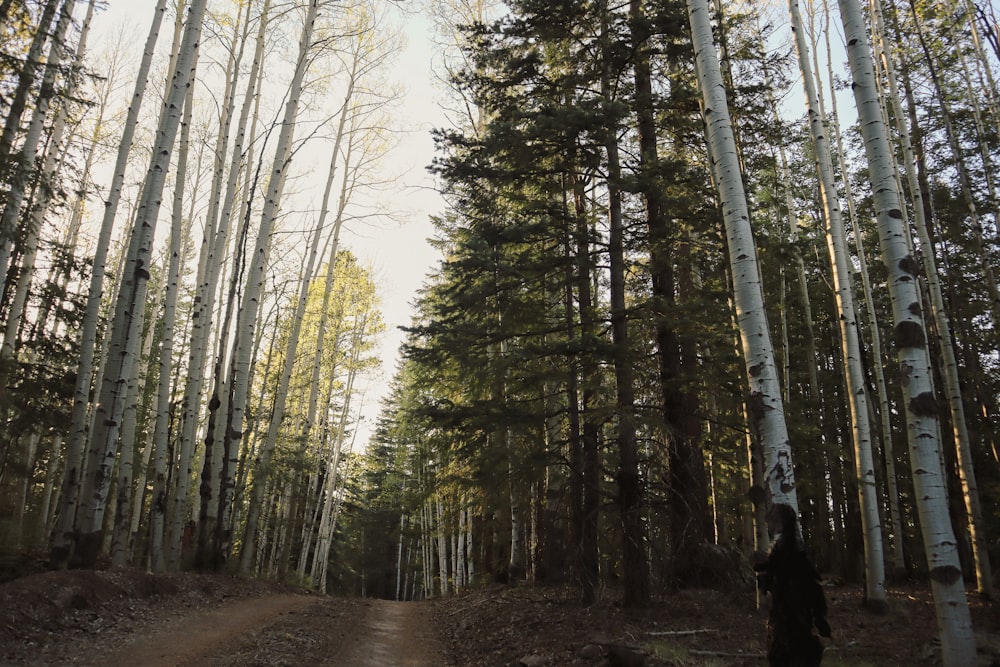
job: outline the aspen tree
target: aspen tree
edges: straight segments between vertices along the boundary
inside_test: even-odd
[[[953,531],[948,513],[944,474],[940,457],[940,436],[937,401],[933,391],[930,360],[917,283],[919,266],[910,254],[902,224],[902,199],[896,185],[887,130],[883,122],[876,87],[869,42],[860,6],[856,0],[838,0],[847,45],[854,95],[864,142],[876,212],[883,259],[888,273],[888,284],[891,297],[897,358],[901,375],[914,488],[942,643],[942,658],[946,667],[973,664],[976,659],[975,643]]]
[[[122,420],[120,440],[122,444],[118,455],[116,477],[109,492],[109,502],[114,499],[113,511],[108,513],[111,520],[111,539],[110,548],[112,567],[125,567],[131,559],[134,544],[131,529],[131,520],[133,495],[138,490],[141,502],[142,494],[135,480],[135,458],[138,403],[145,387],[149,364],[141,364],[133,378],[129,381]],[[145,329],[137,362],[150,358],[156,327],[150,324]],[[158,292],[149,300],[148,307],[154,317],[159,314],[162,297]],[[141,486],[145,488],[145,471],[143,467]]]
[[[336,367],[328,369],[327,385],[324,389],[323,395],[327,404],[323,409],[318,431],[317,460],[323,463],[320,470],[313,474],[309,491],[310,497],[317,498],[310,517],[303,527],[304,534],[303,539],[302,554],[300,558],[299,573],[301,577],[305,578],[306,559],[315,541],[318,545],[319,524],[324,505],[324,499],[326,491],[326,477],[324,476],[324,487],[318,488],[320,474],[329,468],[329,454],[326,449],[329,442],[329,431],[328,422],[330,409],[329,405],[335,394],[335,386],[337,378]],[[324,303],[323,320],[328,316],[326,299],[329,293],[324,291]],[[332,267],[328,265],[327,272],[332,284]],[[324,331],[330,327],[325,323],[321,323],[320,331]],[[322,338],[325,340],[328,334],[324,333]],[[332,339],[337,339],[335,330]],[[339,320],[335,325],[339,328]],[[315,563],[315,554],[312,562]],[[343,315],[339,312],[338,317]]]
[[[27,212],[28,221],[24,233],[22,254],[18,277],[8,309],[3,338],[0,348],[0,360],[6,361],[14,357],[18,333],[21,327],[31,283],[35,278],[35,265],[42,226],[52,202],[58,172],[63,163],[64,139],[69,111],[69,102],[79,87],[79,74],[87,49],[87,44],[96,1],[92,0],[88,5],[78,40],[70,76],[63,94],[64,102],[58,107],[46,144],[39,182]],[[34,112],[26,141],[30,141],[33,131],[39,131],[45,120],[48,103]],[[56,69],[47,69],[42,85],[43,91],[53,88]],[[44,310],[49,304],[43,304],[43,314],[39,315],[39,323],[44,325],[46,317]],[[49,90],[47,98],[55,94],[55,90]],[[58,58],[54,66],[58,69]]]
[[[924,252],[921,253],[936,330],[934,332],[942,358],[942,373],[946,399],[949,406],[960,486],[968,520],[968,527],[976,572],[978,593],[987,598],[993,597],[993,587],[985,527],[973,462],[971,444],[964,411],[957,358],[952,341],[951,329],[929,229],[922,207],[915,206],[916,228]],[[995,325],[1000,323],[1000,300],[991,264],[983,251],[984,240],[981,225],[971,191],[970,180],[955,134],[948,105],[944,99],[940,99],[945,128],[964,198],[968,207],[974,243],[978,251],[985,281],[992,297],[991,313]],[[911,193],[920,191],[916,176],[916,167],[911,150],[904,156]],[[922,31],[918,26],[917,32],[931,71],[931,76],[939,96],[943,94]],[[894,111],[901,113],[901,106],[895,106]]]
[[[872,14],[873,28],[888,88],[888,97],[896,121],[897,139],[900,147],[913,214],[915,229],[924,252],[920,253],[935,326],[934,332],[941,355],[941,372],[944,382],[944,389],[950,412],[952,428],[959,464],[959,474],[975,549],[977,536],[982,536],[982,530],[976,530],[982,523],[978,492],[972,467],[969,435],[962,397],[958,364],[947,310],[926,214],[910,133],[898,88],[894,64],[886,44],[886,32],[880,3],[875,3]],[[991,595],[991,576],[980,571],[983,566],[989,569],[988,557],[983,559],[977,557],[977,580],[982,594]],[[898,498],[891,506],[898,515]]]
[[[966,90],[965,97],[971,109],[975,129],[976,143],[982,167],[982,177],[994,219],[1000,221],[1000,206],[994,174],[995,166],[989,150],[989,141],[980,103],[980,96],[984,97],[988,106],[992,101],[993,86],[983,89],[973,83],[966,48],[959,48],[957,56]],[[960,27],[965,34],[972,33],[974,52],[979,43],[975,23],[971,16],[963,13],[961,17],[963,21],[950,24],[946,38],[953,43],[961,45]]]
[[[237,450],[241,443],[245,410],[249,392],[249,368],[260,296],[268,261],[270,237],[291,159],[291,145],[305,74],[312,60],[313,35],[321,0],[309,0],[299,41],[298,53],[285,107],[274,159],[267,187],[267,196],[261,216],[256,247],[253,253],[242,307],[238,317],[236,335],[237,340],[232,373],[232,403],[229,415],[229,434],[226,447]],[[258,528],[256,524],[260,514],[264,487],[273,451],[265,448],[259,452],[259,462],[255,476],[253,496],[249,505],[240,561],[240,571],[248,572],[253,562]]]
[[[311,573],[312,580],[317,591],[325,592],[329,552],[336,521],[336,513],[342,497],[337,491],[338,485],[342,479],[346,480],[347,472],[338,474],[342,456],[351,401],[357,370],[357,358],[361,348],[356,339],[352,351],[338,422],[331,436],[332,450],[327,459],[325,486],[321,502],[323,503]],[[359,327],[356,318],[355,331],[359,336],[363,326]],[[330,396],[328,400],[331,404],[334,398]]]
[[[893,432],[891,420],[892,409],[883,364],[882,339],[869,275],[867,258],[864,248],[864,231],[858,219],[850,179],[844,177],[841,182],[844,188],[849,220],[853,228],[856,251],[855,259],[857,263],[872,349],[871,357],[878,361],[870,366],[876,382],[885,466],[886,485],[892,526],[891,533],[891,555],[897,574],[905,571],[904,538],[900,503],[896,477]],[[831,108],[831,127],[834,134],[834,145],[838,164],[847,165],[847,154],[844,148],[837,106],[835,102]],[[836,100],[836,81],[833,69],[832,48],[829,29],[824,31],[829,92],[831,100]],[[822,116],[826,117],[822,91],[818,89],[819,107]],[[823,6],[828,26],[830,14],[827,0],[823,0]],[[818,59],[814,54],[817,73],[819,69]],[[847,170],[845,165],[842,169],[846,174]]]
[[[78,547],[81,564],[92,564],[99,547],[95,538],[102,536],[102,525],[129,383],[133,378],[137,362],[153,239],[157,225],[164,186],[188,89],[193,84],[206,0],[191,0],[168,95],[162,108],[154,145],[136,216],[130,236],[130,247],[115,307],[115,316],[111,326],[110,365],[102,384],[90,449],[86,487],[83,500],[85,512],[78,518]]]
[[[18,163],[12,160],[15,142],[21,130],[21,123],[36,76],[38,68],[42,63],[43,50],[50,36],[49,30],[62,0],[47,0],[44,4],[31,43],[25,56],[24,63],[19,71],[17,84],[9,98],[3,130],[0,135],[0,180],[6,182],[12,174],[11,170],[18,168]],[[0,292],[5,288],[9,258],[16,228],[0,228]]]
[[[734,284],[734,303],[750,393],[748,407],[750,426],[760,440],[764,455],[764,484],[769,503],[790,505],[797,510],[798,505],[791,451],[781,398],[781,392],[763,300],[761,282],[747,204],[718,57],[715,50],[707,0],[687,0],[687,6],[692,34],[713,172],[723,210],[729,256]]]
[[[827,227],[826,238],[832,273],[835,300],[837,305],[844,379],[847,390],[855,457],[855,472],[858,489],[865,549],[866,589],[865,602],[875,610],[884,611],[888,605],[885,587],[884,564],[869,416],[868,391],[861,362],[861,346],[851,281],[850,261],[834,172],[832,157],[814,76],[810,63],[810,50],[797,0],[790,0],[788,4],[806,99],[809,124],[815,150],[823,212]]]
[[[69,207],[70,215],[61,241],[64,247],[74,254],[79,252],[78,246],[86,205],[91,193],[92,170],[94,163],[99,157],[100,148],[106,137],[109,104],[120,83],[120,76],[125,57],[124,36],[120,36],[112,47],[103,55],[102,70],[107,73],[95,94],[97,98],[95,117],[85,154],[84,164],[79,171],[79,178],[74,189],[73,203]],[[72,277],[71,262],[66,262],[60,267],[52,267],[50,271],[51,282],[58,283],[65,292]],[[59,305],[55,300],[42,305],[38,321],[41,327],[45,327],[53,310]],[[82,62],[78,59],[76,70],[82,69]],[[77,71],[73,76],[79,76],[81,72]],[[83,53],[78,46],[78,53]]]
[[[972,242],[978,259],[983,281],[989,296],[989,311],[994,331],[1000,331],[1000,288],[994,267],[985,250],[985,241],[982,222],[972,189],[971,179],[953,121],[953,114],[941,82],[941,78],[924,34],[923,22],[912,0],[910,6],[917,38],[925,57],[924,62],[930,74],[930,78],[934,88],[944,127],[946,139],[952,156],[953,164],[967,211]]]
[[[44,152],[43,132],[53,100],[56,96],[56,83],[66,48],[66,36],[71,23],[76,0],[64,0],[51,40],[40,87],[27,131],[12,173],[0,219],[0,294],[5,291],[10,262],[22,207],[28,194],[31,179],[40,155]],[[37,244],[38,229],[33,229],[34,217],[29,214],[29,227],[26,231],[28,245]],[[14,309],[18,304],[15,300],[7,314],[8,326],[12,317],[20,321],[21,313]],[[32,263],[35,250],[30,247],[24,252]],[[4,345],[4,358],[8,358],[6,339]],[[20,309],[24,308],[24,298],[20,298]],[[30,274],[33,268],[29,267],[25,271]],[[58,144],[51,149],[57,152]],[[26,297],[26,285],[23,291]]]
[[[216,138],[211,182],[196,280],[197,288],[190,356],[197,377],[188,377],[181,448],[190,458],[194,450],[205,372],[207,343],[212,329],[212,310],[226,253],[230,221],[228,208],[220,217],[223,184],[227,185],[226,200],[231,206],[232,194],[243,158],[241,136],[232,149],[229,179],[225,171],[233,120],[240,65],[249,39],[251,20],[250,4],[240,2],[232,26],[232,35],[227,48],[228,55]],[[209,401],[209,421],[204,439],[205,449],[199,499],[198,533],[196,561],[201,565],[218,566],[218,549],[214,546],[222,539],[223,531],[219,523],[218,513],[223,504],[220,492],[221,479],[217,472],[223,437],[213,432],[213,422],[224,424],[224,420],[216,420],[219,410],[212,408],[221,403],[219,392],[223,365],[220,361],[215,368],[215,389]],[[257,58],[253,62],[243,107],[248,109],[257,82],[252,68],[261,66]],[[266,2],[260,20],[259,31],[264,29],[268,7]],[[228,333],[223,329],[219,339],[224,339]],[[190,475],[182,482],[190,484]],[[186,458],[181,465],[189,466]]]
[[[50,559],[55,567],[65,566],[70,554],[83,474],[80,467],[89,430],[88,421],[89,396],[93,375],[101,301],[104,290],[104,279],[108,250],[121,196],[129,154],[131,150],[159,31],[166,8],[166,0],[158,0],[152,18],[116,157],[112,179],[96,244],[80,341],[80,361],[78,366],[64,471],[59,503],[59,518]]]
[[[636,436],[634,379],[628,354],[628,325],[626,313],[625,290],[624,224],[622,214],[621,189],[621,170],[618,141],[618,123],[613,121],[604,129],[604,145],[607,161],[608,174],[607,183],[609,206],[610,297],[614,371],[617,395],[617,435],[620,461],[617,475],[623,542],[624,604],[629,607],[641,607],[650,603],[649,577],[644,531],[641,517],[642,483],[639,475]],[[601,3],[601,94],[606,105],[612,104],[609,23],[611,19],[607,3]]]
[[[277,445],[279,431],[285,418],[285,406],[289,391],[289,385],[295,365],[302,323],[303,323],[309,287],[313,276],[313,269],[318,252],[324,227],[317,224],[307,246],[308,257],[300,281],[298,298],[291,316],[291,324],[287,347],[283,352],[284,362],[279,378],[266,436],[261,446],[263,452],[273,452]],[[252,489],[250,516],[253,516],[253,507],[263,502],[263,487],[255,477]],[[235,465],[230,468],[235,474]],[[248,547],[244,543],[244,551]]]
[[[377,73],[392,51],[377,39],[377,18],[365,11],[351,18],[350,32],[354,37],[346,51],[345,91],[330,152],[331,158],[320,206],[320,216],[316,226],[325,229],[331,226],[326,274],[312,366],[312,372],[306,413],[300,425],[299,439],[301,443],[298,456],[304,458],[316,420],[320,385],[320,378],[328,336],[330,299],[333,295],[336,260],[340,247],[340,235],[347,207],[357,185],[357,172],[365,158],[363,145],[358,151],[367,130],[359,127],[379,104],[358,99],[363,83]],[[303,522],[302,552],[296,568],[300,576],[304,576],[306,556],[310,548],[314,526],[308,520]],[[330,210],[333,187],[339,175],[340,188],[335,210]],[[313,474],[309,485],[314,485],[316,481]],[[343,175],[337,168],[343,163]],[[299,497],[302,493],[295,491],[294,496]]]
[[[179,565],[181,535],[186,515],[184,510],[193,474],[192,465],[206,369],[214,310],[229,237],[241,166],[246,163],[246,173],[251,172],[250,162],[244,149],[251,110],[258,102],[259,74],[263,69],[265,37],[269,21],[271,0],[265,0],[259,14],[254,54],[247,80],[233,144],[229,151],[231,159],[223,193],[219,189],[224,173],[225,148],[229,145],[229,131],[236,87],[236,73],[239,56],[232,57],[227,64],[226,89],[217,138],[209,207],[206,214],[205,237],[199,259],[196,291],[188,351],[188,366],[182,400],[178,459],[180,470],[174,477],[169,548],[170,567]],[[249,6],[244,25],[250,26]],[[242,50],[245,39],[239,43]]]

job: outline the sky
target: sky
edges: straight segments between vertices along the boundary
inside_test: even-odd
[[[412,304],[427,274],[438,259],[438,254],[426,240],[434,233],[429,217],[441,211],[442,202],[426,169],[433,157],[433,142],[429,130],[447,124],[433,85],[431,27],[423,15],[413,13],[397,17],[404,30],[406,42],[393,70],[393,77],[403,85],[404,98],[398,108],[405,131],[386,160],[401,177],[388,203],[398,214],[398,221],[344,229],[341,242],[373,270],[382,301],[382,314],[387,329],[380,342],[381,369],[362,390],[360,410],[361,419],[355,441],[359,447],[367,442],[377,419],[382,398],[386,395],[398,361],[398,352],[404,336],[398,327],[410,325],[413,313]],[[95,18],[91,51],[99,49],[101,37],[115,31],[124,21],[136,37],[137,52],[147,32],[156,0],[108,0],[107,8]],[[165,28],[161,33],[161,41],[170,31]]]

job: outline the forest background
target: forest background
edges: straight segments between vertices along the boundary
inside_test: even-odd
[[[868,608],[885,610],[887,586],[900,577],[927,578],[933,588],[947,664],[965,664],[974,649],[964,582],[990,598],[1000,522],[1000,456],[996,439],[999,202],[994,181],[1000,99],[994,77],[1000,46],[993,6],[967,1],[714,5],[704,2],[431,3],[418,20],[378,2],[149,2],[149,37],[109,30],[91,47],[99,1],[3,0],[0,268],[3,530],[10,571],[38,552],[51,567],[133,564],[154,569],[224,569],[299,581],[320,590],[407,599],[448,594],[485,580],[570,582],[588,604],[611,585],[628,606],[644,606],[679,585],[748,586],[750,559],[767,548],[767,507],[787,502],[800,512],[804,540],[821,571],[864,584]],[[398,149],[431,106],[405,98],[395,84],[433,59],[426,47],[401,66],[400,21],[434,35],[442,107],[432,171],[443,206],[432,216],[436,262],[412,305],[399,363],[385,393],[375,390],[386,324],[378,267],[360,257],[364,241],[425,229],[406,208],[430,182],[402,178],[408,166]],[[382,394],[378,423],[365,425],[367,392]],[[400,265],[422,265],[421,244],[410,240]]]

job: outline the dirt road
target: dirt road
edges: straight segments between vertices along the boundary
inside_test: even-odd
[[[83,664],[106,665],[140,665],[147,667],[257,665],[324,665],[342,667],[434,667],[446,664],[422,604],[376,600],[351,600],[299,595],[275,595],[262,598],[242,599],[171,620],[154,628],[139,628],[116,647],[81,656]]]
[[[430,667],[444,664],[436,639],[421,605],[377,600],[350,600],[284,595],[236,602],[187,618],[155,635],[138,638],[105,664],[139,664],[160,667],[180,665],[326,665],[340,667]]]

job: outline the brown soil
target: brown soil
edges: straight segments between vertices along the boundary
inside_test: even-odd
[[[630,613],[619,608],[611,591],[597,605],[581,608],[569,589],[491,586],[450,598],[423,603],[404,603],[318,596],[290,586],[218,575],[152,575],[133,570],[105,572],[81,571],[39,573],[0,585],[0,665],[336,665],[341,667],[540,666],[599,667],[676,665],[763,665],[763,619],[748,596],[729,596],[709,590],[684,591],[661,600],[654,609]],[[918,588],[892,591],[890,613],[878,617],[860,610],[860,590],[848,586],[827,589],[834,638],[827,643],[824,665],[939,665],[933,608],[928,591]],[[972,595],[970,599],[982,665],[1000,665],[1000,616],[994,603],[984,603]]]

